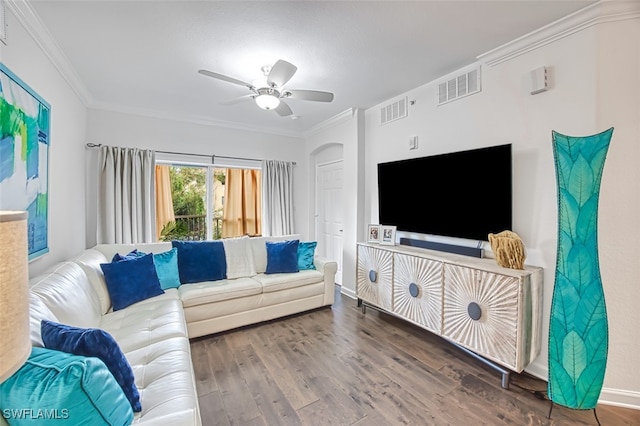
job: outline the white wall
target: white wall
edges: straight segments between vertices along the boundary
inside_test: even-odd
[[[84,227],[85,215],[83,186],[84,178],[84,157],[83,146],[86,123],[86,108],[81,100],[62,77],[43,51],[13,14],[7,9],[7,45],[0,43],[0,60],[14,73],[51,105],[51,117],[49,163],[49,253],[29,263],[29,275],[32,277],[41,273],[49,266],[78,254],[85,246],[85,233]]]
[[[605,167],[600,198],[599,223],[600,263],[608,310],[610,334],[609,359],[601,401],[640,408],[640,371],[634,367],[640,359],[640,334],[636,326],[640,321],[640,310],[634,308],[639,298],[640,264],[637,260],[636,243],[640,237],[640,173],[639,169],[640,77],[640,16],[634,19],[598,24],[491,66],[482,65],[482,92],[441,106],[436,106],[438,80],[401,95],[417,102],[409,111],[409,117],[380,127],[379,108],[395,98],[366,111],[365,196],[365,222],[378,223],[376,163],[508,143],[512,143],[513,152],[513,230],[521,236],[527,248],[527,263],[544,267],[543,342],[541,354],[527,370],[543,378],[547,378],[548,327],[557,248],[557,202],[551,131],[572,135],[587,135],[597,133],[612,126],[616,128]],[[549,67],[551,75],[551,90],[535,95],[529,95],[528,79],[530,71],[541,66]],[[419,135],[419,149],[408,151],[408,137]],[[423,189],[409,188],[416,197],[428,197],[428,182]],[[485,165],[478,169],[478,179],[482,181],[482,169]],[[409,198],[408,204],[415,205],[417,200]]]
[[[309,235],[307,188],[308,161],[305,155],[305,139],[199,124],[168,120],[102,110],[90,109],[88,114],[87,135],[86,141],[98,144],[175,152],[260,159],[280,160],[296,162],[294,180],[294,190],[295,230],[305,238]],[[86,149],[87,177],[87,229],[86,234],[88,247],[95,244],[97,198],[94,196],[97,185],[97,149]]]
[[[640,6],[638,3],[638,14],[636,19],[602,25],[597,28],[598,82],[596,97],[596,117],[598,128],[603,129],[613,126],[614,130],[603,174],[599,210],[599,255],[609,321],[609,354],[605,387],[635,391],[635,405],[640,409],[640,370],[634,367],[640,363],[640,310],[637,305],[640,298],[640,265],[638,261],[637,246],[640,239]]]
[[[364,111],[357,109],[351,109],[331,119],[321,128],[310,134],[307,138],[307,150],[311,171],[318,164],[331,160],[344,159],[343,180],[343,240],[342,281],[341,292],[355,298],[356,243],[361,240],[364,232],[362,195],[364,194],[363,148],[364,138],[363,126],[364,122]],[[310,172],[308,178],[309,194],[315,194],[314,172]],[[315,221],[311,213],[308,219],[312,228]],[[310,211],[315,212],[314,200],[312,198]],[[339,150],[334,149],[335,146],[342,146]]]

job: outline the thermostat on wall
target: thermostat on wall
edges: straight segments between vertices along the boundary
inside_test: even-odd
[[[546,67],[541,67],[531,71],[531,92],[529,92],[533,95],[548,90],[548,72]]]

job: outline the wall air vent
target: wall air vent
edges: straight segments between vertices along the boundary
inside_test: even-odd
[[[479,67],[443,82],[438,85],[438,106],[468,95],[480,92],[481,88],[480,71]]]
[[[408,98],[406,97],[394,102],[389,104],[381,108],[381,125],[388,123],[388,122],[407,117],[408,115]]]

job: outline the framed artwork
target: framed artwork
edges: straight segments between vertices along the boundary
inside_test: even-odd
[[[368,226],[367,237],[367,242],[372,243],[379,243],[380,241],[380,225],[374,224],[369,224]]]
[[[381,227],[380,233],[381,235],[381,239],[380,243],[386,245],[395,245],[396,233],[396,226],[388,226],[384,225],[382,226]]]
[[[50,105],[0,62],[0,210],[16,210],[28,212],[27,228],[29,261],[49,252],[48,229],[49,204],[48,195],[48,164],[50,137]]]

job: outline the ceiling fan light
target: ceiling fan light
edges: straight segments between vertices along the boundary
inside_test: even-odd
[[[272,95],[266,94],[261,94],[255,98],[256,104],[261,108],[266,110],[270,110],[276,108],[280,103],[280,99]]]

